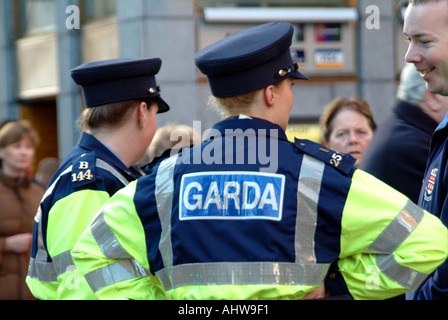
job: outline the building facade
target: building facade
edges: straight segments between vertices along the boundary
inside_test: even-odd
[[[205,77],[199,73],[194,64],[194,55],[200,48],[229,34],[258,24],[275,20],[292,22],[296,30],[292,50],[303,71],[311,80],[294,85],[295,101],[291,114],[291,133],[311,138],[316,126],[317,120],[325,105],[336,96],[361,96],[370,103],[378,122],[388,116],[395,100],[398,76],[403,65],[406,43],[402,35],[402,5],[399,0],[257,0],[11,0],[1,0],[0,5],[0,108],[0,120],[24,118],[31,120],[38,130],[42,139],[36,161],[48,156],[63,158],[77,142],[79,135],[75,123],[83,107],[81,92],[70,78],[70,70],[87,61],[125,57],[162,57],[163,63],[158,78],[164,99],[171,105],[173,111],[158,116],[159,126],[174,123],[193,125],[201,133],[221,118],[207,106],[209,91]]]

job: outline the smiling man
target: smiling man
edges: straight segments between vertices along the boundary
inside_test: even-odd
[[[405,16],[404,27],[404,33],[410,43],[406,57],[406,61],[413,64],[426,82],[428,90],[433,93],[448,96],[448,0],[411,0]],[[446,117],[433,134],[428,162],[418,204],[423,208],[440,218],[444,224],[448,226],[448,204],[446,204],[447,197],[448,179],[446,174],[448,158],[448,118]],[[444,262],[427,280],[422,286],[413,293],[407,295],[407,299],[424,300],[448,299],[448,262]]]
[[[405,17],[404,28],[404,33],[408,38],[410,42],[409,48],[406,57],[406,61],[414,64],[416,68],[427,83],[428,89],[433,93],[438,93],[444,95],[448,95],[448,57],[446,53],[448,52],[448,2],[444,0],[411,0]]]

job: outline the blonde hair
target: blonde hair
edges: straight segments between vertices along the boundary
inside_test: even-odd
[[[236,116],[242,113],[244,113],[248,105],[254,102],[256,94],[258,90],[253,92],[252,92],[232,97],[224,98],[220,98],[212,96],[209,97],[208,105],[213,108],[219,113],[225,117],[229,117]]]
[[[215,110],[220,114],[225,117],[232,117],[237,116],[246,112],[249,105],[251,105],[255,100],[257,94],[263,89],[259,89],[254,91],[231,97],[219,98],[214,96],[210,96],[208,101],[208,105]],[[273,86],[278,87],[282,85],[283,81],[273,84]]]

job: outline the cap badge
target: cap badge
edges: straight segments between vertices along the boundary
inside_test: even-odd
[[[152,94],[150,95],[154,94],[162,92],[161,91],[160,86],[155,86],[157,87],[152,87],[148,89],[148,93]]]
[[[299,66],[298,63],[295,63],[290,66],[282,69],[281,69],[276,76],[276,78],[280,78],[284,77],[289,74],[295,71],[299,70]]]

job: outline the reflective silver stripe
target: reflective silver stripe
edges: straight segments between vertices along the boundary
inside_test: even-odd
[[[155,184],[155,193],[157,208],[157,210],[161,224],[162,232],[159,247],[165,268],[173,266],[173,255],[171,239],[171,222],[172,206],[174,187],[173,174],[177,159],[177,156],[173,156],[161,162],[158,169]]]
[[[104,169],[108,171],[114,175],[124,186],[127,186],[129,183],[129,181],[119,172],[109,164],[103,160],[101,159],[96,159],[96,167]]]
[[[296,237],[295,242],[295,246],[296,262],[315,262],[314,237],[316,229],[319,197],[325,163],[318,160],[307,155],[304,155],[298,184],[297,201]]]
[[[53,262],[47,262],[49,255],[44,246],[43,239],[41,221],[41,208],[39,207],[35,220],[38,224],[38,250],[35,259],[31,258],[28,270],[28,276],[32,278],[36,278],[43,282],[57,282],[57,276],[75,269],[71,256],[70,251],[64,252],[56,257],[52,258]],[[96,159],[96,167],[101,168],[108,171],[125,186],[129,184],[129,181],[118,171],[102,159]],[[69,166],[66,170],[64,170],[46,191],[43,197],[42,202],[49,196],[53,194],[54,189],[61,177],[72,172],[73,166]]]
[[[104,217],[104,212],[100,211],[96,216],[92,222],[90,227],[92,235],[105,256],[106,258],[113,259],[127,259],[131,257],[124,249],[121,245],[113,232],[107,224]]]
[[[85,275],[85,278],[94,292],[96,292],[104,288],[119,282],[136,278],[148,276],[149,272],[140,265],[136,260],[132,259],[126,259],[111,264],[107,266],[93,271]]]
[[[102,268],[93,271],[85,275],[86,279],[94,292],[118,282],[132,279],[139,277],[148,276],[149,272],[145,268],[129,255],[121,245],[113,232],[105,221],[104,212],[100,211],[91,224],[91,231],[94,238],[100,248],[107,259],[123,259],[119,261]]]
[[[366,251],[366,253],[375,253],[378,268],[388,277],[402,286],[412,291],[416,289],[419,285],[428,275],[401,265],[396,261],[393,253],[409,236],[422,220],[424,216],[425,211],[409,200],[405,206],[396,217],[375,240]]]
[[[422,273],[410,268],[400,265],[395,259],[394,254],[384,255],[379,253],[376,257],[376,262],[378,267],[387,277],[396,282],[403,287],[411,291],[417,290],[419,286],[429,275]]]
[[[424,211],[414,203],[409,200],[408,201],[405,206],[398,215],[375,240],[368,249],[367,252],[372,253],[390,253],[396,250],[403,242],[408,237],[421,221],[424,215]]]
[[[111,259],[122,259],[122,260],[102,268],[92,271],[84,276],[95,293],[105,287],[112,285],[118,282],[128,280],[139,277],[147,276],[151,273],[129,255],[121,245],[113,232],[105,221],[104,212],[100,211],[92,221],[90,229],[95,240],[106,258]],[[98,159],[97,162],[97,166],[104,168],[119,176],[118,172],[105,162]],[[126,185],[130,184],[124,177],[121,181]]]
[[[164,258],[165,268],[157,272],[157,276],[166,290],[174,289],[189,285],[248,285],[252,284],[263,285],[299,285],[310,286],[321,285],[329,268],[329,264],[317,264],[314,249],[314,237],[317,220],[317,210],[320,189],[323,177],[324,163],[309,156],[305,156],[302,164],[301,173],[298,183],[296,232],[295,247],[296,263],[276,262],[251,262],[205,263],[188,264],[172,266],[172,244],[169,238],[170,228],[172,193],[172,177],[174,166],[174,160],[169,159],[159,168],[157,184],[161,190],[166,190],[166,194],[160,197],[160,207],[158,202],[159,215],[162,222],[164,235],[162,239],[164,251],[161,251]],[[164,253],[169,255],[164,257]]]
[[[227,263],[208,263],[188,264],[180,265],[160,270],[157,275],[166,290],[175,289],[179,287],[191,285],[296,285],[301,285],[308,286],[321,285],[330,265],[329,264],[301,263],[265,262],[248,262],[244,263],[232,262]]]
[[[57,274],[52,262],[47,262],[49,255],[44,245],[43,238],[41,220],[42,222],[42,212],[40,204],[38,210],[34,219],[37,224],[37,241],[38,249],[35,258],[31,258],[28,270],[28,276],[31,278],[37,279],[42,282],[57,282]],[[58,178],[47,189],[41,201],[41,203],[50,195],[51,195],[57,183],[62,176],[72,171],[72,166],[70,166],[60,174]]]
[[[52,263],[50,262],[43,262],[32,258],[31,260],[30,258],[30,263],[28,269],[28,276],[31,278],[37,279],[42,282],[57,282],[57,276]]]
[[[71,255],[71,251],[69,250],[58,255],[52,259],[55,271],[57,275],[58,276],[62,274],[76,269],[73,259]]]

